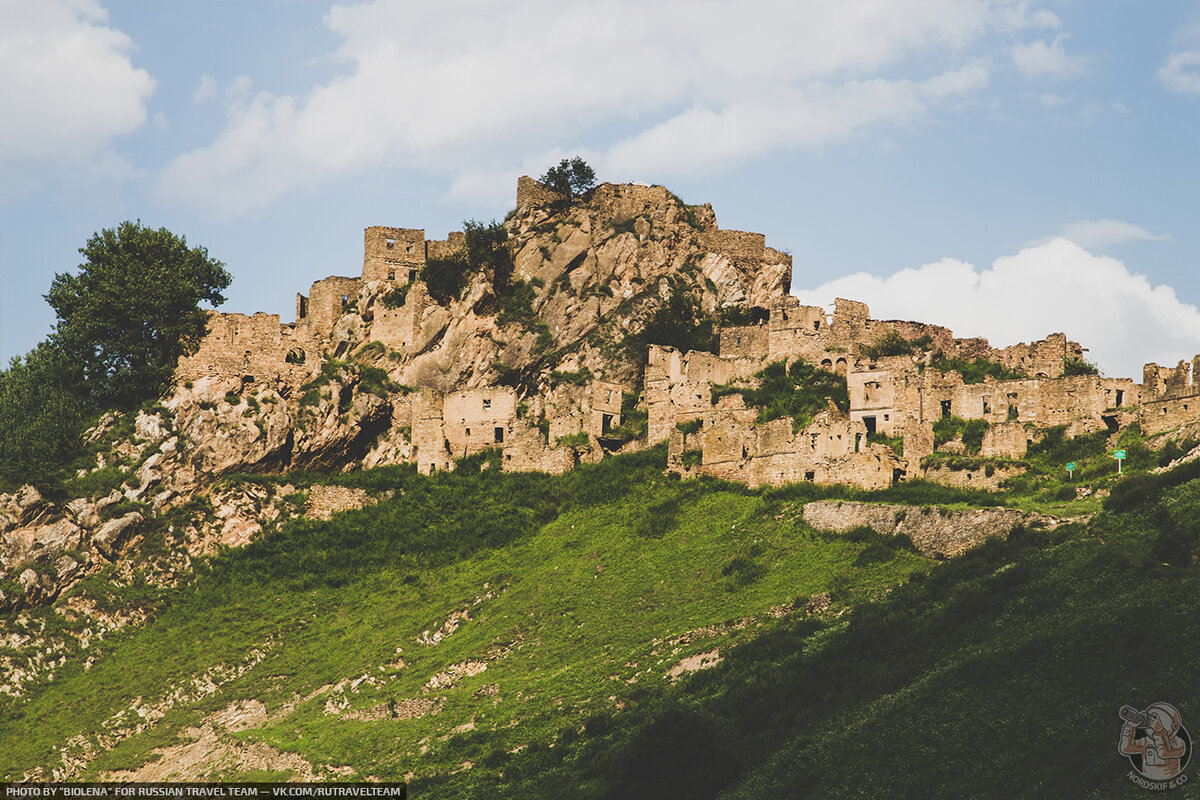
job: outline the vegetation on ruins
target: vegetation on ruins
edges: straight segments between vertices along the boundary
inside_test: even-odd
[[[1082,358],[1069,358],[1064,361],[1064,370],[1063,374],[1067,376],[1090,375],[1099,375],[1099,368],[1093,363]]]
[[[874,360],[886,357],[909,355],[915,351],[913,343],[906,339],[893,329],[888,329],[887,331],[878,335],[870,344],[863,347],[862,353],[866,358]]]
[[[646,409],[638,406],[638,394],[634,392],[623,392],[621,409],[620,413],[621,423],[604,435],[606,440],[622,443],[645,438],[648,430],[648,413]]]
[[[564,158],[557,166],[549,167],[539,180],[544,184],[564,197],[568,202],[584,194],[596,185],[596,176],[594,171],[581,157],[577,156],[569,160]]]
[[[756,387],[750,388],[729,384],[713,387],[712,400],[715,404],[721,397],[732,394],[740,394],[748,407],[758,407],[760,422],[787,417],[792,419],[794,429],[802,428],[811,422],[814,415],[827,408],[830,400],[841,411],[848,412],[849,404],[845,378],[838,374],[818,367],[802,359],[795,359],[789,368],[786,361],[772,362],[754,376],[758,383]]]
[[[622,343],[623,348],[632,355],[636,354],[640,361],[644,361],[647,347],[652,344],[673,347],[683,352],[695,350],[715,353],[718,349],[719,339],[715,318],[705,314],[691,294],[679,282],[675,282],[665,303],[656,307],[641,331],[627,335]]]
[[[508,233],[502,223],[493,220],[489,224],[470,219],[463,221],[464,248],[444,257],[428,258],[420,274],[432,298],[444,305],[460,297],[473,274],[486,274],[490,276],[495,293],[500,296],[509,289],[513,266],[508,244]]]
[[[167,389],[179,356],[194,352],[206,329],[207,313],[199,308],[203,301],[215,306],[225,301],[221,292],[232,280],[222,263],[210,258],[205,247],[189,247],[186,240],[164,228],[156,230],[129,221],[94,234],[80,251],[85,259],[76,273],[58,273],[45,296],[58,318],[50,343],[81,371],[82,384],[79,389],[94,408],[131,408]]]
[[[979,453],[983,438],[990,424],[983,418],[975,418],[968,420],[953,415],[939,418],[933,422],[934,444],[936,448],[947,442],[960,437],[968,453]]]
[[[938,352],[930,364],[944,374],[953,370],[959,372],[965,384],[975,384],[984,382],[985,377],[990,376],[998,381],[1017,380],[1027,376],[1010,369],[997,362],[983,358],[969,359],[958,357],[948,357]]]

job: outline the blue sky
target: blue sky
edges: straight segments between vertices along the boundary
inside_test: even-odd
[[[22,354],[49,332],[54,316],[41,298],[56,272],[73,269],[90,234],[130,218],[178,232],[226,263],[235,277],[223,310],[293,315],[294,294],[328,274],[358,274],[364,226],[422,227],[439,239],[466,218],[499,219],[513,204],[516,177],[581,153],[605,180],[662,182],[690,202],[712,202],[722,227],[759,231],[795,257],[793,292],[818,305],[843,295],[869,302],[876,317],[922,319],[1003,345],[1061,331],[1082,342],[1108,374],[1139,376],[1143,361],[1173,362],[1200,352],[1197,129],[1200,122],[1200,6],[1187,2],[991,2],[987,0],[791,2],[395,2],[83,0],[0,0],[0,357]]]

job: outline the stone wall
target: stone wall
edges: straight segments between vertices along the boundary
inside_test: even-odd
[[[416,394],[412,407],[412,437],[414,458],[420,473],[425,474],[452,469],[454,456],[450,448],[450,444],[445,434],[443,409],[445,396],[433,389],[423,389]]]
[[[955,468],[936,461],[921,469],[921,477],[928,481],[957,488],[993,491],[999,490],[1006,479],[1023,474],[1025,469],[1019,466],[988,464],[982,464],[969,468]]]
[[[553,204],[561,201],[563,196],[541,183],[528,176],[520,176],[517,183],[516,204],[518,209],[529,206],[541,206]]]
[[[305,515],[311,518],[328,519],[334,513],[362,508],[374,501],[366,491],[356,488],[328,485],[313,485],[310,489],[309,498],[305,506]]]
[[[860,527],[869,527],[884,535],[906,534],[923,554],[937,558],[954,557],[992,537],[1005,536],[1015,527],[1022,525],[1053,529],[1059,522],[1053,517],[1000,508],[974,509],[966,511],[951,511],[930,507],[915,507],[842,501],[814,501],[806,504],[803,511],[806,524],[819,530],[844,532]]]
[[[743,231],[715,229],[701,233],[699,240],[701,247],[712,253],[724,256],[734,263],[745,268],[753,268],[763,263],[766,255],[765,237],[763,234]]]

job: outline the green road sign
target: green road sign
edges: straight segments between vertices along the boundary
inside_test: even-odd
[[[1114,452],[1113,457],[1116,459],[1126,459],[1126,454],[1124,450],[1118,450]]]
[[[1074,462],[1068,462],[1066,465],[1066,469],[1068,469],[1068,471],[1072,471],[1077,468]]]

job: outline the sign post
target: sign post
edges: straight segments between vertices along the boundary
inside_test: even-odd
[[[1126,452],[1123,450],[1116,450],[1112,456],[1118,461],[1118,474],[1120,475],[1122,471],[1122,463],[1126,456]]]
[[[1069,473],[1069,478],[1073,479],[1073,472],[1076,467],[1075,462],[1067,462],[1066,467]]]

